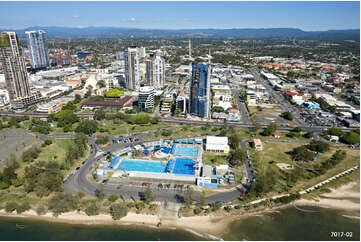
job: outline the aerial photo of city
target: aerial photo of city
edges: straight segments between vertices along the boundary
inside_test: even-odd
[[[311,1],[197,1],[96,1],[18,2],[0,1],[0,240],[9,241],[310,241],[360,241],[360,2]]]

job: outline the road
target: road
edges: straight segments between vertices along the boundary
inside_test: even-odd
[[[207,124],[207,123],[213,126],[221,127],[225,126],[225,123],[218,123],[212,120],[206,121],[199,121],[183,119],[171,118],[160,118],[160,122],[168,123],[181,124],[185,124],[196,125],[201,126]],[[286,131],[291,130],[296,127],[300,127],[307,132],[321,132],[328,128],[323,126],[314,126],[310,127],[306,125],[300,125],[292,126],[281,126],[276,129],[282,131]],[[49,114],[24,113],[22,113],[0,112],[0,116],[6,116],[10,117],[15,116],[27,116],[39,118],[46,118]],[[244,128],[253,128],[255,125],[240,123],[242,122],[228,122],[226,125],[235,127]],[[84,118],[92,118],[94,114],[88,113],[77,113],[78,116]],[[343,127],[339,127],[340,130],[347,131],[354,130],[354,128]],[[259,127],[262,128],[266,128],[265,125]]]
[[[305,125],[304,121],[303,120],[300,116],[298,112],[296,112],[294,107],[289,103],[289,101],[284,98],[279,92],[274,90],[269,84],[268,81],[264,80],[260,75],[260,74],[255,68],[251,68],[250,70],[251,74],[255,77],[255,80],[259,83],[263,84],[271,93],[272,97],[279,102],[279,103],[284,109],[285,110],[291,113],[293,117],[293,121],[299,126],[301,126]]]
[[[238,89],[232,89],[233,95],[237,102],[238,108],[240,112],[241,122],[242,124],[251,125],[252,123],[249,117],[249,115],[248,111],[245,106],[245,102],[241,102],[240,96],[239,98],[240,93]]]

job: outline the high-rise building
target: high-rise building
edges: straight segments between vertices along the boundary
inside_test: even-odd
[[[158,54],[152,54],[148,60],[146,60],[146,79],[147,85],[152,86],[157,89],[161,89],[164,85],[165,75],[165,62],[161,55],[157,53]]]
[[[22,108],[35,103],[41,96],[40,92],[35,93],[31,93],[29,82],[24,59],[21,48],[19,48],[19,44],[17,36],[15,32],[4,32],[0,34],[0,61],[2,64],[5,76],[6,87],[8,91],[10,100],[11,107],[15,109],[18,108]]]
[[[138,104],[139,108],[143,111],[153,110],[154,108],[154,88],[149,86],[143,86],[145,87],[140,87],[138,100]]]
[[[30,60],[32,68],[36,69],[40,68],[44,68],[49,66],[49,59],[47,46],[46,41],[46,34],[44,31],[38,30],[40,31],[27,31],[25,32],[27,36],[27,44],[30,54]]]
[[[206,64],[198,65],[192,64],[192,74],[190,82],[190,88],[189,109],[189,113],[203,118],[210,119],[210,66]]]
[[[128,89],[135,90],[139,90],[140,84],[139,66],[139,62],[137,48],[133,47],[129,47],[125,49],[124,54],[125,71],[126,81],[126,88]]]

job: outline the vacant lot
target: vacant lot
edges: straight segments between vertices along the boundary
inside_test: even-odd
[[[211,165],[214,166],[224,164],[228,164],[227,159],[227,155],[222,153],[207,152],[203,152],[202,159],[203,164],[207,165]]]

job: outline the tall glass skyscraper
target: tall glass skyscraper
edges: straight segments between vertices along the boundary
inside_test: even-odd
[[[43,31],[39,30],[37,31],[27,31],[25,32],[27,36],[27,44],[30,54],[30,60],[32,68],[36,69],[41,68],[45,68],[49,66],[49,60],[48,51],[46,43],[46,33]]]
[[[132,90],[139,90],[140,84],[139,63],[137,48],[135,47],[128,47],[130,48],[125,48],[124,55],[125,70],[126,84],[126,88]]]
[[[189,109],[189,113],[206,119],[210,119],[210,67],[206,64],[198,65],[192,64],[192,74],[190,82],[190,88]]]
[[[17,36],[15,32],[5,32],[0,34],[0,61],[2,64],[5,76],[5,80],[7,89],[9,94],[10,102],[12,108],[22,108],[26,106],[30,105],[36,102],[41,96],[40,92],[35,93],[31,93],[29,82],[24,59],[21,48],[19,48],[19,44]]]

